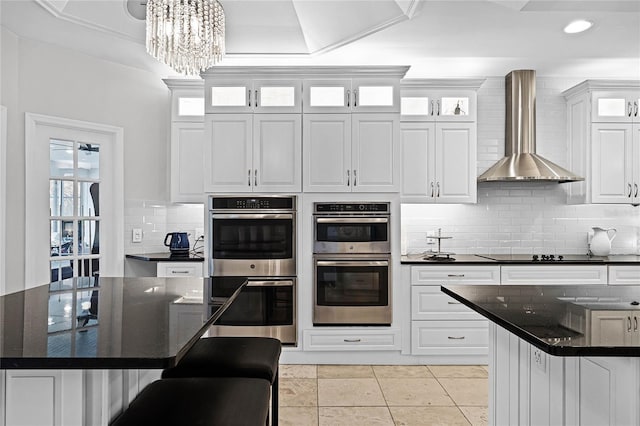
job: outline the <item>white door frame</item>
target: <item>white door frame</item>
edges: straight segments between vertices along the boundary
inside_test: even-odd
[[[7,134],[7,110],[5,106],[0,105],[0,296],[4,294],[6,290],[5,283],[6,269],[5,260],[6,250],[5,252],[6,242],[6,212],[7,208],[6,195],[6,156]]]
[[[25,248],[25,289],[50,282],[50,275],[48,237],[50,233],[48,219],[49,146],[42,147],[42,133],[52,136],[56,131],[65,132],[73,131],[94,134],[102,139],[107,139],[108,148],[101,152],[101,173],[110,181],[110,185],[101,185],[101,198],[110,202],[107,206],[103,204],[100,212],[102,237],[100,248],[101,253],[100,272],[102,276],[124,276],[124,216],[123,151],[123,129],[115,126],[30,113],[25,113],[25,154],[26,162],[25,169],[26,211]],[[44,186],[43,179],[47,181]]]

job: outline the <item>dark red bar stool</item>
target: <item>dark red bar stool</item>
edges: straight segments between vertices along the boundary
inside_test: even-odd
[[[271,416],[272,426],[278,426],[278,368],[281,351],[281,343],[278,339],[265,337],[210,337],[200,339],[179,362],[176,367],[165,369],[162,374],[162,378],[207,377],[236,377],[253,378],[267,380],[271,385]]]
[[[138,426],[142,425],[191,426],[263,426],[268,421],[270,384],[267,380],[251,378],[224,378],[177,378],[157,380],[146,387],[137,395],[126,410],[112,422],[110,426]]]

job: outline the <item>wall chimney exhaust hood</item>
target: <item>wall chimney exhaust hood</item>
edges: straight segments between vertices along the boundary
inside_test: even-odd
[[[531,181],[562,183],[580,181],[584,179],[548,160],[535,153],[536,112],[535,104],[536,96],[535,77],[535,70],[517,70],[511,72],[505,77],[506,95],[506,119],[505,156],[485,172],[478,177],[478,182]]]

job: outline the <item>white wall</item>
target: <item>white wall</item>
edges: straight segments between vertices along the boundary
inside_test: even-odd
[[[478,185],[478,203],[474,205],[402,205],[403,252],[415,253],[436,248],[426,242],[427,233],[441,228],[443,234],[454,238],[442,241],[442,250],[458,253],[551,254],[584,254],[587,249],[587,233],[594,226],[615,227],[619,232],[612,245],[612,253],[623,254],[640,253],[640,208],[627,205],[567,205],[565,189],[568,184],[542,183],[483,183]],[[565,101],[560,93],[575,84],[576,80],[537,78],[537,153],[567,168],[566,120]],[[504,155],[505,92],[503,78],[489,78],[478,91],[478,174],[483,172]]]
[[[29,112],[112,125],[124,128],[124,156],[125,200],[138,199],[168,199],[168,168],[169,90],[158,77],[141,70],[117,64],[52,45],[18,38],[3,28],[0,49],[2,56],[0,103],[7,107],[8,117],[7,172],[8,180],[6,199],[7,209],[7,264],[6,279],[8,292],[20,290],[23,285],[25,268],[30,262],[24,243],[25,227],[25,184],[24,113]]]

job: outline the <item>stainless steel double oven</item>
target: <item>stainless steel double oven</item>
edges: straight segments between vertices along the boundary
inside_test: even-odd
[[[295,344],[297,335],[296,328],[296,196],[220,196],[214,195],[209,197],[209,260],[213,285],[223,286],[230,277],[249,277],[249,283],[230,308],[223,314],[214,330],[215,334],[229,336],[262,336],[279,338],[283,344]]]
[[[314,230],[314,302],[313,321],[314,325],[390,325],[392,317],[391,299],[392,287],[390,236],[390,203],[326,203],[316,202],[314,206],[313,222]]]

